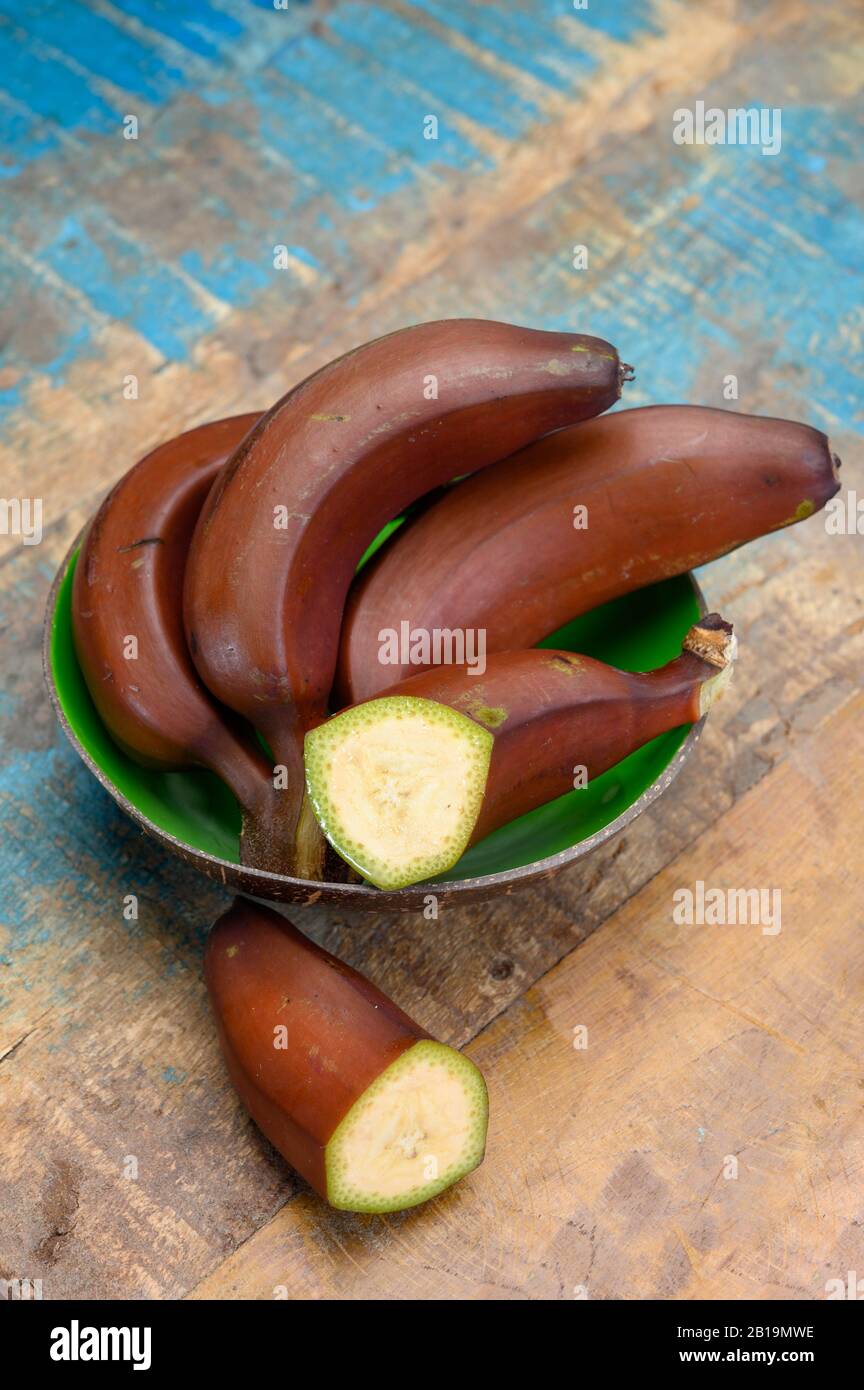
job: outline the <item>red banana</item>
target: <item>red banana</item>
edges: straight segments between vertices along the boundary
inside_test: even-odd
[[[540,440],[498,467],[458,485],[417,520],[408,523],[358,576],[347,601],[333,707],[365,700],[429,665],[414,634],[483,634],[486,652],[529,648],[573,618],[617,596],[705,563],[749,540],[817,512],[840,487],[826,436],[807,425],[693,406],[656,406],[623,411],[581,423]]]
[[[628,374],[613,348],[601,340],[477,320],[454,320],[419,325],[374,341],[333,362],[292,390],[264,416],[223,470],[209,496],[195,532],[186,579],[185,604],[188,643],[201,676],[213,693],[259,728],[287,775],[284,817],[297,829],[294,861],[273,866],[309,879],[319,876],[323,843],[303,797],[302,739],[306,731],[325,717],[335,666],[345,596],[359,559],[380,528],[415,498],[455,476],[480,469],[554,428],[596,414],[614,403]]]
[[[576,767],[591,780],[660,733],[701,718],[728,681],[734,656],[732,628],[717,615],[708,615],[686,633],[681,655],[660,669],[636,675],[571,652],[536,649],[492,655],[482,678],[463,666],[439,666],[392,687],[384,695],[339,713],[306,735],[306,772],[310,798],[323,830],[335,850],[370,882],[385,889],[397,889],[450,870],[467,847],[503,824],[573,789]]]
[[[77,656],[95,706],[115,741],[131,756],[147,766],[167,770],[196,765],[211,769],[229,785],[242,809],[241,857],[244,863],[271,868],[279,846],[273,842],[281,803],[272,781],[272,768],[249,731],[232,712],[218,706],[201,684],[187,651],[182,620],[182,588],[188,548],[194,525],[216,474],[260,416],[248,414],[199,426],[156,448],[124,475],[103,502],[87,530],[77,562],[73,585],[72,617]]]
[[[433,1039],[369,981],[309,940],[276,912],[239,897],[212,929],[205,954],[205,974],[229,1074],[239,1096],[260,1128],[289,1163],[334,1207],[363,1212],[388,1212],[419,1204],[448,1187],[483,1161],[489,1104],[482,1075],[468,1058]]]

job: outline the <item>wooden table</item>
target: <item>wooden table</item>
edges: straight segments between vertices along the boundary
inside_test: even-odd
[[[733,619],[742,639],[738,676],[673,790],[586,865],[512,899],[445,913],[438,922],[301,911],[301,926],[368,973],[436,1035],[468,1049],[487,1075],[493,1105],[488,1158],[478,1173],[424,1209],[382,1220],[327,1212],[255,1132],[226,1082],[200,977],[202,941],[228,897],[141,837],[90,777],[55,727],[43,690],[38,646],[46,589],[66,546],[112,480],[149,446],[199,421],[260,406],[346,347],[410,321],[465,313],[606,335],[639,370],[630,404],[681,399],[807,419],[828,431],[861,497],[861,218],[852,201],[861,148],[851,125],[862,74],[860,6],[775,0],[638,3],[412,3],[269,4],[0,0],[2,493],[44,499],[42,544],[2,537],[5,763],[2,774],[3,890],[0,912],[0,1279],[41,1278],[44,1298],[825,1298],[826,1281],[864,1270],[862,1231],[864,911],[861,907],[864,755],[862,535],[828,535],[822,516],[723,559],[700,575],[711,604]],[[760,103],[782,109],[782,151],[673,143],[673,112],[701,101],[724,108]],[[672,894],[693,884],[782,890],[782,929],[675,925]],[[139,896],[138,921],[122,915],[127,893]]]

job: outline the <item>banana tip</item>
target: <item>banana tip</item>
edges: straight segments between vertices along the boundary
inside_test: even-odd
[[[690,628],[684,639],[683,650],[687,650],[721,671],[732,664],[737,654],[737,640],[732,626],[718,614],[711,612]]]

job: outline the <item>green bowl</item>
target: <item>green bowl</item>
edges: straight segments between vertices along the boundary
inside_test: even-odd
[[[140,767],[113,742],[92,702],[75,654],[71,615],[72,582],[81,536],[77,537],[61,566],[49,595],[44,638],[44,668],[51,701],[63,729],[85,764],[119,805],[151,836],[211,877],[251,895],[287,902],[327,902],[355,908],[413,910],[423,906],[429,893],[463,902],[488,898],[551,875],[593,851],[630,823],[668,786],[697,741],[703,721],[662,734],[582,789],[573,791],[503,827],[467,851],[457,865],[441,880],[387,893],[363,884],[311,882],[239,865],[239,809],[230,791],[212,774],[203,770],[162,773]],[[628,670],[647,671],[676,657],[687,629],[707,610],[692,574],[673,578],[613,601],[568,624],[540,645],[581,652]]]

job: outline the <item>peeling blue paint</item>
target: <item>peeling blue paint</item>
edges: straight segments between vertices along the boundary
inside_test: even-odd
[[[38,40],[97,76],[126,92],[152,102],[164,100],[184,78],[183,72],[167,62],[151,47],[126,33],[122,28],[81,4],[71,4],[63,0],[0,0],[0,12],[21,25],[31,39]],[[7,74],[2,70],[4,84]]]
[[[624,0],[576,9],[566,0],[523,0],[516,6],[421,0],[394,10],[356,0],[321,11],[300,1],[277,11],[265,0],[131,0],[115,18],[74,0],[0,0],[0,124],[1,234],[21,246],[22,260],[0,258],[0,293],[16,314],[0,377],[0,416],[26,407],[28,385],[40,375],[61,384],[74,364],[100,349],[99,315],[126,323],[168,359],[183,360],[223,323],[209,296],[232,308],[257,304],[274,291],[293,299],[301,277],[272,269],[272,246],[284,242],[296,259],[339,285],[346,306],[359,302],[369,290],[369,261],[357,252],[359,226],[368,246],[370,210],[398,217],[400,197],[434,200],[449,171],[488,170],[493,162],[471,129],[514,140],[545,113],[526,93],[577,91],[606,64],[590,32],[634,44],[661,31],[662,8]],[[760,370],[805,383],[816,422],[855,427],[860,394],[858,305],[864,222],[848,197],[843,173],[858,156],[857,133],[832,107],[783,108],[783,149],[773,160],[750,148],[672,148],[670,112],[669,165],[658,160],[597,170],[642,253],[614,258],[603,276],[572,272],[567,245],[546,260],[511,247],[495,304],[478,294],[477,311],[549,326],[580,324],[615,340],[639,369],[633,399],[694,398],[705,363],[737,362],[745,345]],[[133,209],[124,232],[96,178],[70,206],[62,178],[69,139],[92,150],[92,166],[117,176],[167,164],[202,130],[225,144],[227,179],[238,148],[249,158],[249,184],[279,189],[273,199],[237,212],[238,197],[206,195],[210,236],[169,254],[157,233],[137,236]],[[147,103],[139,143],[119,137],[127,101]],[[439,140],[423,140],[422,119],[439,116]],[[37,196],[28,182],[34,165],[41,167]],[[22,331],[33,312],[41,333]]]
[[[58,150],[60,143],[58,135],[38,116],[31,112],[22,112],[3,102],[0,94],[0,179],[16,177],[28,163]]]
[[[365,50],[398,81],[408,79],[432,99],[431,112],[435,114],[434,99],[502,136],[515,137],[542,114],[534,104],[521,96],[517,88],[489,69],[458,51],[426,30],[410,24],[392,12],[377,8],[360,0],[352,0],[328,13],[327,25],[343,40]]]
[[[437,139],[425,139],[423,131],[427,105],[416,92],[409,92],[402,83],[393,83],[369,54],[358,52],[355,60],[350,48],[344,49],[313,34],[286,46],[273,57],[272,66],[285,77],[340,114],[350,116],[351,122],[400,157],[421,165],[441,163],[460,168],[483,160],[481,154],[466,138],[441,119]]]
[[[309,93],[286,81],[278,71],[268,67],[245,85],[244,94],[247,101],[258,115],[260,137],[348,211],[363,211],[372,207],[383,197],[412,182],[414,177],[408,165],[391,150],[385,149],[352,123],[350,112],[324,106]]]
[[[563,9],[578,22],[601,32],[608,37],[625,43],[644,34],[655,34],[662,31],[651,0],[588,0],[584,8],[575,8],[564,0]]]
[[[92,325],[82,315],[76,305],[51,306],[43,283],[35,279],[30,269],[0,251],[0,304],[26,320],[42,318],[53,327],[53,332],[42,336],[37,350],[26,357],[17,349],[14,326],[3,349],[1,365],[6,384],[0,384],[0,419],[24,404],[26,385],[34,376],[45,376],[54,384],[63,383],[71,367],[94,350]]]
[[[177,274],[107,228],[84,224],[69,213],[42,247],[41,254],[53,269],[83,291],[97,310],[113,319],[126,322],[168,358],[185,359],[193,342],[214,322],[214,315],[202,306],[189,288]]]
[[[120,129],[121,114],[93,89],[87,77],[54,58],[28,53],[26,34],[0,21],[0,83],[7,94],[35,115],[48,119],[71,134],[80,130],[97,133]]]
[[[475,44],[478,49],[513,67],[516,71],[526,72],[555,89],[567,91],[596,68],[597,60],[593,55],[578,47],[579,30],[570,23],[574,11],[538,0],[516,9],[506,5],[477,6],[473,5],[458,6],[443,0],[413,0],[414,6]]]
[[[235,42],[244,35],[246,28],[240,18],[203,0],[123,0],[123,11],[137,19],[149,29],[166,36],[197,54],[206,57],[230,57],[235,50]]]
[[[311,268],[319,271],[323,270],[321,263],[309,250],[304,247],[297,245],[289,245],[288,250],[291,255]]]
[[[212,252],[189,249],[180,256],[180,265],[197,281],[211,290],[213,294],[235,305],[247,305],[260,290],[274,287],[276,273],[273,267],[273,247],[262,240],[260,247],[260,261],[254,262],[241,255],[236,245],[221,246]]]

